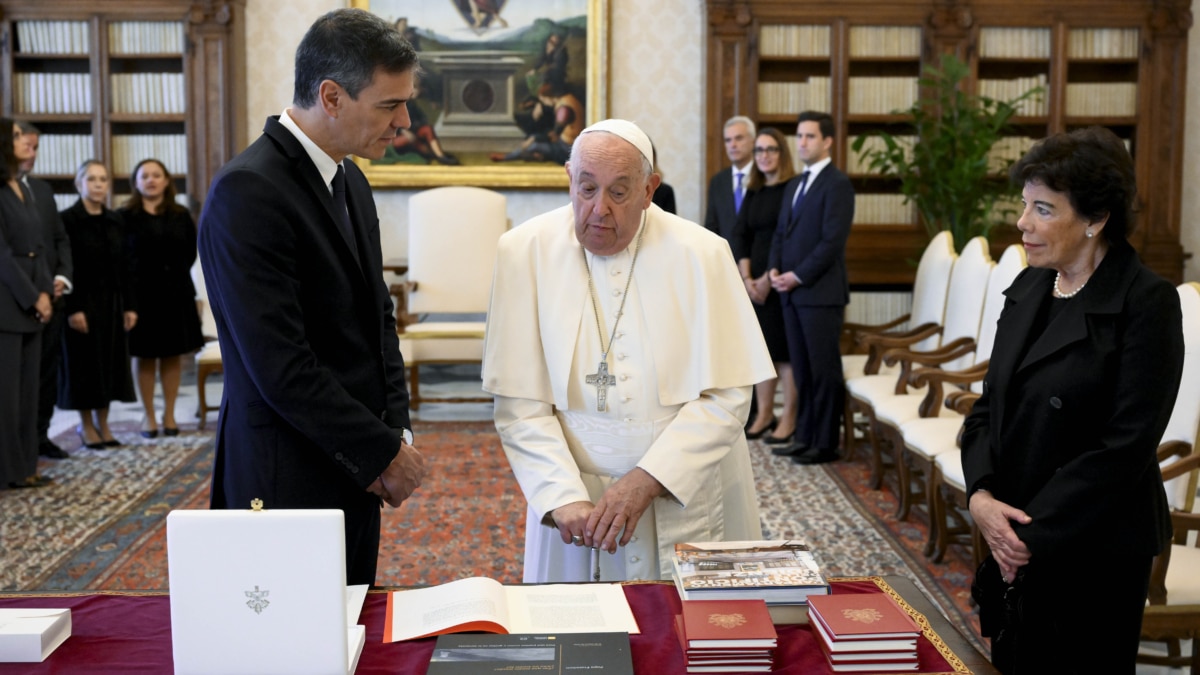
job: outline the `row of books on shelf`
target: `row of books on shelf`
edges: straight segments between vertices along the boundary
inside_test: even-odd
[[[38,21],[31,20],[16,22],[17,51],[22,54],[36,55],[47,54],[74,54],[85,55],[89,53],[89,36],[88,23],[84,21]]]
[[[988,154],[989,168],[994,174],[1005,171],[1010,164],[1017,161],[1029,151],[1036,142],[1034,138],[1022,136],[1010,136],[1000,138],[992,147]]]
[[[759,52],[761,57],[830,57],[830,27],[821,25],[765,25],[760,28],[759,41]]]
[[[853,26],[849,32],[849,52],[851,58],[862,57],[905,58],[918,59],[921,54],[922,31],[920,27],[910,26]]]
[[[158,54],[182,54],[184,49],[184,34],[182,24],[178,22],[126,21],[109,23],[109,53],[115,55]]]
[[[182,73],[160,73],[120,73],[111,75],[112,112],[117,113],[146,114],[178,114],[186,111],[185,79]]]
[[[847,136],[848,157],[846,162],[846,172],[853,175],[864,174],[870,174],[876,172],[869,166],[869,162],[861,157],[860,152],[856,152],[852,149],[860,137],[855,135]],[[861,152],[878,151],[883,151],[887,149],[887,144],[883,137],[876,135],[867,135],[863,143]],[[906,157],[912,158],[912,148],[916,141],[916,136],[892,136],[903,150]]]
[[[1070,116],[1135,116],[1137,108],[1137,84],[1132,82],[1117,82],[1115,83],[1068,83],[1066,89],[1066,114]]]
[[[96,156],[94,138],[92,134],[51,134],[43,132],[39,138],[39,148],[36,165],[37,173],[48,175],[74,175],[82,162]]]
[[[809,604],[809,622],[811,629],[833,672],[893,672],[916,671],[918,667],[917,642],[922,630],[915,620],[888,595],[883,593],[864,593],[860,594],[844,594],[813,597]]]
[[[1051,52],[1051,31],[1046,28],[1004,27],[985,27],[980,29],[979,40],[979,58],[1012,59],[1049,59]]]
[[[1046,74],[1008,79],[979,79],[977,92],[979,96],[999,101],[1011,101],[1036,88],[1041,88],[1041,93],[1030,96],[1017,103],[1016,108],[1016,114],[1022,116],[1042,116],[1048,114],[1048,83]]]
[[[90,76],[85,73],[61,73],[21,72],[15,74],[14,101],[14,111],[19,114],[90,114],[93,109],[93,100]]]
[[[1069,32],[1068,43],[1068,58],[1137,59],[1139,52],[1139,32],[1137,28],[1088,28],[1084,29],[1074,29]]]
[[[905,203],[905,196],[900,194],[864,193],[855,195],[855,210],[852,224],[857,225],[913,224],[917,222],[917,211],[914,203]]]
[[[850,77],[848,89],[849,94],[848,109],[850,114],[890,114],[896,111],[910,108],[918,99],[918,81],[916,77]]]
[[[813,76],[804,82],[759,82],[758,87],[758,112],[765,115],[780,114],[793,115],[804,110],[830,112],[830,77]]]
[[[117,175],[129,175],[137,163],[147,158],[157,159],[174,174],[185,174],[187,165],[187,137],[182,134],[165,134],[161,135],[121,135],[112,137],[112,162],[111,171]]]

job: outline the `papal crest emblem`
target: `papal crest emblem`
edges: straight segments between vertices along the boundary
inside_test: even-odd
[[[262,590],[256,585],[253,591],[244,591],[247,598],[246,605],[259,615],[271,603],[266,599],[269,594],[269,590]]]
[[[747,621],[743,614],[739,613],[733,614],[710,614],[708,620],[709,623],[724,629],[733,629],[745,624]]]
[[[845,618],[849,620],[866,624],[871,624],[883,619],[884,615],[874,608],[869,608],[865,609],[843,609],[842,613]]]
[[[508,23],[500,14],[505,5],[507,0],[450,0],[469,27],[477,34],[482,34],[490,28],[508,28]]]

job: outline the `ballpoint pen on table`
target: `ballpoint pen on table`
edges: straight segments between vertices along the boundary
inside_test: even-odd
[[[593,574],[593,582],[599,582],[601,577],[600,572],[600,559],[599,554],[601,550],[597,547],[591,547],[591,555]]]

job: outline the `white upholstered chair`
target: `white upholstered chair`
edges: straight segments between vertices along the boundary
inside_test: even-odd
[[[206,393],[207,378],[211,375],[223,372],[223,364],[215,319],[208,298],[200,262],[198,258],[191,269],[191,275],[196,292],[197,310],[200,314],[202,334],[206,342],[195,355],[198,403],[197,411],[198,429],[205,429],[208,412],[219,409],[219,402],[213,406],[209,404]]]
[[[868,375],[846,381],[847,400],[852,402],[852,409],[860,411],[867,417],[872,467],[872,488],[882,485],[885,454],[897,459],[900,455],[895,433],[881,439],[880,434],[899,427],[900,422],[916,417],[925,392],[914,392],[909,390],[909,376],[917,366],[941,367],[951,371],[971,366],[989,274],[993,266],[986,239],[978,236],[967,243],[955,262],[951,274],[943,322],[936,330],[940,340],[939,346],[931,350],[914,350],[909,345],[891,347],[883,352],[885,362],[902,364],[897,373]],[[898,517],[905,517],[911,505],[910,494],[906,487],[909,477],[907,470],[894,461],[891,465],[897,475],[897,492],[900,499]],[[890,427],[880,426],[881,414],[889,421]],[[934,415],[941,402],[933,403]]]
[[[1195,538],[1200,530],[1200,517],[1195,502],[1200,465],[1200,450],[1197,446],[1198,426],[1200,422],[1200,285],[1193,282],[1178,286],[1183,314],[1185,353],[1183,373],[1176,403],[1159,449],[1159,455],[1176,539],[1156,558],[1152,571],[1148,602],[1143,618],[1142,640],[1166,642],[1169,654],[1164,657],[1139,655],[1140,662],[1178,667],[1191,667],[1191,672],[1200,674],[1200,542]],[[1180,640],[1192,640],[1192,654],[1181,655]]]
[[[410,407],[416,411],[423,400],[420,394],[420,367],[425,364],[477,363],[481,361],[486,312],[488,307],[498,239],[508,227],[505,197],[497,192],[477,187],[454,186],[430,189],[413,195],[409,201],[409,229],[407,302],[408,312],[419,318],[415,323],[399,326],[402,353],[409,371]],[[438,398],[442,401],[489,401],[481,397]]]
[[[948,231],[942,231],[931,239],[919,260],[914,285],[910,312],[883,324],[871,325],[848,323],[843,329],[852,351],[842,356],[844,378],[848,381],[864,375],[895,372],[895,367],[882,365],[882,351],[888,347],[903,343],[919,350],[934,349],[941,341],[936,329],[942,324],[945,310],[951,272],[957,256],[954,247],[952,234]],[[848,458],[855,445],[855,412],[860,412],[853,404],[853,399],[847,395],[844,416],[844,448]],[[876,335],[881,339],[867,339]]]

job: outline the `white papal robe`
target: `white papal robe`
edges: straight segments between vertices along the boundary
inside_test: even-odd
[[[651,206],[626,305],[608,354],[608,368],[618,382],[607,390],[607,412],[597,412],[597,388],[584,380],[599,368],[601,340],[587,286],[590,264],[606,346],[626,287],[637,237],[625,251],[611,256],[586,255],[575,236],[573,213],[569,205],[528,221],[501,237],[488,318],[483,367],[484,389],[496,397],[496,424],[508,459],[528,502],[524,581],[529,582],[590,580],[590,549],[564,544],[546,514],[576,500],[596,503],[610,484],[638,466],[664,485],[668,495],[655,499],[639,521],[630,543],[613,555],[600,553],[603,580],[670,579],[670,555],[675,543],[689,541],[749,540],[761,538],[756,494],[744,432],[752,384],[776,376],[762,334],[726,241],[701,227]]]

